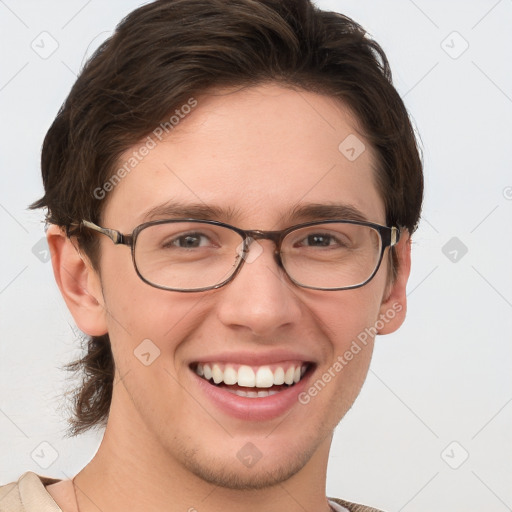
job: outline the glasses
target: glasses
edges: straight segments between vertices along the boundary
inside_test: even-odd
[[[275,244],[274,255],[276,261],[292,282],[301,287],[318,290],[341,290],[357,288],[367,284],[378,271],[386,247],[392,247],[399,241],[400,231],[398,227],[389,227],[369,222],[342,220],[327,220],[304,223],[279,231],[244,230],[218,221],[189,219],[151,221],[137,226],[130,235],[115,230],[101,227],[83,219],[82,226],[104,234],[116,244],[128,245],[131,249],[133,264],[138,275],[146,283],[160,289],[182,292],[197,292],[220,288],[233,280],[245,261],[251,261],[250,250],[256,240],[269,239]],[[252,251],[262,251],[261,245],[257,244]]]

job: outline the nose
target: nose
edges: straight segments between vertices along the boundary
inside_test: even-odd
[[[219,290],[218,317],[223,324],[233,329],[244,330],[260,337],[273,335],[286,328],[290,328],[298,322],[302,314],[301,303],[297,288],[287,277],[276,261],[274,243],[268,239],[251,243],[243,265],[239,272],[231,282]]]

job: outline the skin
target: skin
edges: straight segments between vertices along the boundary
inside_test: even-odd
[[[272,256],[272,241],[260,241],[263,252],[251,263],[246,263],[233,282],[218,290],[188,294],[159,290],[144,283],[135,273],[128,246],[116,246],[101,234],[100,276],[55,225],[47,233],[56,280],[79,329],[92,336],[109,332],[116,366],[116,373],[110,417],[102,443],[95,457],[75,478],[80,511],[225,511],[329,511],[325,492],[326,470],[333,430],[354,402],[366,377],[373,348],[372,339],[308,405],[295,404],[286,415],[267,421],[242,421],[219,411],[192,383],[194,376],[188,365],[200,357],[232,351],[261,355],[276,348],[298,352],[317,364],[312,383],[324,373],[366,327],[373,326],[380,316],[400,305],[401,309],[378,333],[385,334],[395,331],[404,321],[406,310],[405,288],[410,269],[410,240],[405,231],[396,249],[401,263],[396,282],[388,283],[388,249],[376,277],[362,288],[342,291],[316,291],[296,287],[281,273]],[[108,194],[101,224],[128,234],[140,223],[144,211],[168,200],[217,206],[226,212],[219,220],[247,229],[279,230],[302,221],[288,218],[293,207],[307,203],[352,205],[364,212],[370,221],[385,224],[384,204],[374,183],[375,156],[348,110],[332,98],[271,84],[198,98],[198,106]],[[132,354],[143,339],[150,339],[162,353],[150,366],[145,366]],[[367,149],[352,163],[337,148],[350,133],[364,142]],[[64,510],[77,510],[70,486],[64,482],[48,487]],[[250,441],[263,455],[253,467],[245,467],[237,458],[237,452]]]

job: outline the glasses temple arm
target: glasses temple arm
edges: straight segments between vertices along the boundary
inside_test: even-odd
[[[82,225],[88,228],[103,234],[110,238],[114,244],[118,244],[131,245],[132,241],[132,235],[124,235],[116,230],[101,227],[89,221],[83,219]]]
[[[398,243],[400,239],[401,231],[399,227],[393,226],[391,227],[390,236],[390,247],[394,246]]]

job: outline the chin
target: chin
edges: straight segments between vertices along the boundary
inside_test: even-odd
[[[247,453],[253,454],[253,460],[245,464],[241,455],[242,449],[233,450],[232,455],[215,455],[205,453],[206,449],[181,450],[181,461],[185,468],[197,477],[204,481],[219,487],[235,490],[257,490],[278,485],[288,480],[303,469],[314,455],[323,440],[317,437],[306,442],[302,441],[304,447],[301,451],[297,449],[297,443],[289,443],[286,451],[279,451],[283,443],[268,452],[257,450],[258,440],[253,443],[247,442],[242,446],[248,446]],[[260,446],[269,443],[259,442]]]
[[[237,458],[233,458],[230,462],[222,461],[212,462],[206,465],[205,461],[189,460],[187,464],[188,469],[196,476],[204,481],[219,487],[235,490],[257,490],[272,487],[288,480],[301,470],[306,464],[310,457],[296,457],[292,460],[288,460],[284,463],[281,457],[280,462],[264,463],[263,456],[253,467],[245,467]],[[307,458],[307,460],[300,460],[303,458]]]

